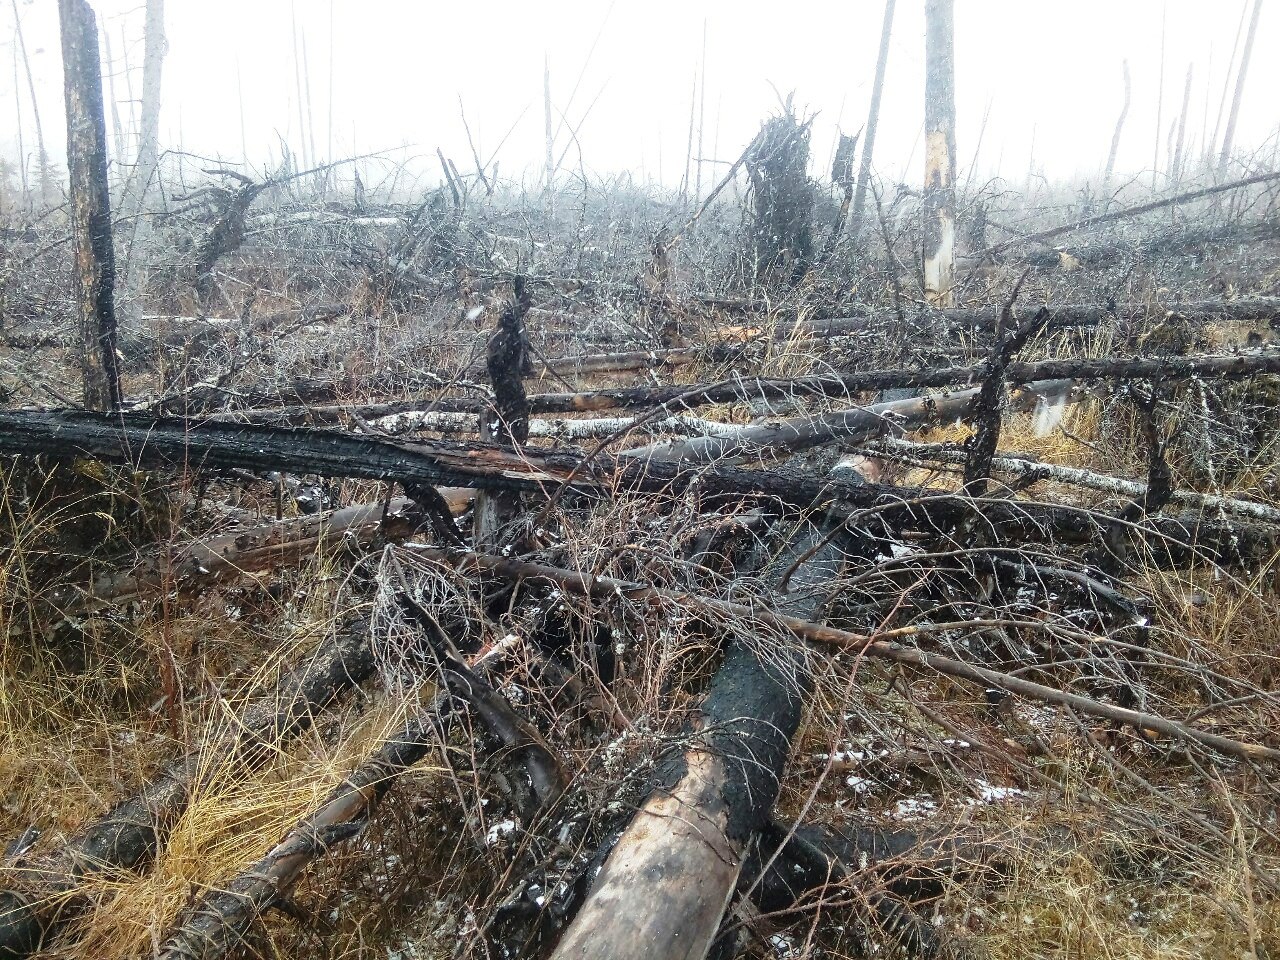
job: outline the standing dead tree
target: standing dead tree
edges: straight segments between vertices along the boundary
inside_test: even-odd
[[[896,0],[886,0],[877,62],[863,144],[861,159],[848,227],[849,239],[856,243],[862,223],[862,212],[870,179],[873,151],[878,125],[878,119],[886,69]]]
[[[811,218],[814,201],[814,192],[807,174],[812,120],[801,121],[794,112],[789,96],[782,114],[768,119],[754,142],[745,162],[752,189],[753,221],[750,231],[755,280],[765,286],[792,285],[802,278],[810,266],[814,251]]]
[[[52,192],[49,157],[46,150],[34,78],[25,42],[17,0],[13,0],[13,7],[15,18],[15,32],[24,66],[32,104],[33,118],[36,132],[38,156],[37,156],[41,203],[50,203]],[[20,160],[25,182],[26,160],[24,155]]]
[[[822,252],[821,258],[823,262],[831,255],[839,241],[844,234],[854,193],[855,182],[853,172],[853,162],[856,152],[859,135],[855,134],[852,138],[840,132],[837,148],[833,160],[831,178],[833,186],[842,188],[843,195],[836,218]]]
[[[87,409],[103,411],[119,408],[122,397],[116,347],[117,330],[114,302],[115,266],[107,169],[107,147],[96,17],[86,0],[58,0],[65,79],[68,155],[77,301],[84,377],[84,402]]]
[[[955,159],[956,155],[954,85],[954,0],[927,0],[925,9],[926,21],[926,89],[925,122],[926,150],[923,204],[923,262],[926,300],[937,306],[952,306],[954,301],[952,290],[955,259]]]
[[[159,119],[161,102],[161,75],[168,42],[164,32],[164,0],[147,0],[146,7],[142,96],[137,159],[123,199],[121,212],[129,242],[125,252],[124,283],[124,307],[127,318],[139,318],[142,312],[140,299],[144,278],[144,268],[140,248],[151,234],[149,223],[143,216],[146,198],[158,166]]]
[[[1181,181],[1185,159],[1186,135],[1186,128],[1190,102],[1193,77],[1193,66],[1189,63],[1184,86],[1184,95],[1177,125],[1176,141],[1170,166],[1170,177],[1174,182]]]
[[[1101,193],[1105,195],[1109,190],[1113,175],[1123,128],[1131,104],[1131,81],[1128,60],[1122,62],[1124,90],[1124,99],[1120,114],[1117,119],[1105,168],[1102,179]],[[1104,209],[1107,202],[1104,198]]]
[[[488,343],[486,364],[494,395],[493,407],[481,413],[480,431],[482,440],[518,450],[529,438],[529,405],[522,379],[529,370],[529,348],[525,320],[530,304],[529,292],[522,276],[516,276],[513,285],[513,297],[500,314],[497,329]],[[519,495],[508,491],[494,491],[477,496],[475,516],[475,540],[479,549],[497,544],[502,528],[519,513]]]
[[[1262,0],[1255,0],[1242,54],[1235,88],[1224,134],[1219,163],[1219,175],[1224,174],[1230,161],[1238,116],[1243,96],[1249,63],[1258,25]]]

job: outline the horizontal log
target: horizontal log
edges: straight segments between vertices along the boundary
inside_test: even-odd
[[[327,853],[330,846],[357,835],[396,779],[434,749],[437,742],[433,710],[427,710],[382,744],[312,812],[256,863],[217,889],[207,892],[184,914],[156,951],[157,960],[215,960],[243,944],[246,934],[262,914],[284,898],[310,863]]]
[[[1042,242],[1087,228],[1131,218],[1166,207],[1194,201],[1212,195],[1280,179],[1280,171],[1270,171],[1223,184],[1216,184],[1157,199],[1149,202],[1084,218],[1071,224],[1066,224],[1028,235],[1022,235],[989,248],[984,253],[998,252],[1019,244]]]
[[[903,368],[785,378],[738,377],[711,384],[626,387],[590,391],[531,394],[529,398],[531,414],[578,413],[665,406],[673,412],[709,404],[814,398],[855,400],[862,393],[892,389],[962,387],[979,383],[987,368],[980,364],[928,369]],[[1071,358],[1009,363],[1005,381],[1015,384],[1044,380],[1233,379],[1280,372],[1280,350],[1219,354],[1123,358]],[[221,412],[207,418],[212,422],[336,424],[355,415],[367,421],[409,412],[481,413],[490,401],[480,397],[443,397],[364,404],[272,407]]]
[[[992,469],[1018,477],[1038,475],[1050,480],[1141,501],[1147,494],[1147,483],[1012,455],[1000,455],[992,458]],[[1176,490],[1169,494],[1170,502],[1206,511],[1220,511],[1265,523],[1280,524],[1280,508],[1232,497],[1199,493],[1195,491]],[[937,463],[964,464],[967,455],[964,450],[942,444],[925,444],[894,438],[885,438],[877,442],[871,453],[888,458],[905,457],[917,463]]]
[[[930,489],[844,482],[786,469],[761,470],[686,464],[659,458],[597,456],[586,462],[578,453],[523,450],[519,453],[492,446],[425,441],[401,443],[325,430],[194,422],[181,419],[59,411],[36,413],[0,413],[0,454],[42,455],[64,459],[85,456],[142,466],[192,470],[242,468],[490,489],[547,492],[568,483],[574,490],[607,497],[622,491],[677,493],[695,486],[707,494],[760,495],[805,508],[838,501],[848,510],[869,510],[898,528],[937,531],[951,528],[974,510],[974,500]],[[1230,567],[1261,568],[1278,550],[1276,530],[1190,515],[1148,518],[1140,527],[1158,563],[1180,567],[1206,560]],[[985,499],[977,503],[993,534],[1017,540],[1093,543],[1120,522],[1082,509],[1024,500]]]
[[[553,438],[566,440],[601,439],[633,429],[641,435],[660,434],[673,434],[685,436],[730,435],[741,429],[736,425],[687,416],[672,416],[659,419],[612,417],[580,419],[532,419],[527,422],[529,438]],[[373,421],[372,426],[393,435],[416,431],[427,431],[452,434],[475,434],[481,432],[478,414],[438,412],[399,412]]]
[[[70,575],[43,599],[59,616],[84,616],[104,607],[169,592],[183,595],[201,592],[213,584],[246,579],[293,564],[308,556],[337,548],[354,551],[367,547],[377,539],[397,540],[411,535],[417,526],[417,518],[411,515],[412,500],[397,497],[389,503],[358,504],[321,514],[259,525],[141,555],[131,565],[97,574],[85,585],[74,583]],[[453,515],[461,514],[469,505],[473,495],[471,490],[445,487],[440,490]]]
[[[107,870],[135,870],[150,863],[185,809],[202,773],[236,763],[251,769],[274,756],[280,742],[307,729],[316,715],[344,693],[371,676],[375,667],[369,643],[367,621],[356,620],[316,653],[282,677],[274,693],[258,701],[222,739],[195,749],[170,765],[136,793],[82,828],[63,848],[28,861],[21,861],[6,871],[11,888],[0,891],[0,957],[17,958],[32,955],[48,937],[88,908],[79,892],[87,876]]]
[[[1245,297],[1232,300],[1210,300],[1170,304],[1139,302],[1110,305],[1076,304],[1048,304],[1047,329],[1086,327],[1169,316],[1196,322],[1231,322],[1280,319],[1280,297]],[[775,327],[773,333],[775,339],[827,337],[883,328],[896,321],[896,313],[881,310],[843,317],[803,321]],[[908,322],[920,326],[939,324],[951,329],[981,330],[993,328],[1000,314],[1000,306],[951,308],[938,310],[910,310],[905,317]]]
[[[741,427],[731,432],[721,431],[717,435],[662,442],[621,452],[620,457],[644,460],[658,459],[686,463],[722,463],[749,458],[763,460],[801,451],[839,439],[850,442],[931,423],[944,423],[966,419],[973,410],[980,388],[971,388],[942,396],[919,397]],[[1038,381],[1021,386],[1025,393],[1070,394],[1070,381]]]

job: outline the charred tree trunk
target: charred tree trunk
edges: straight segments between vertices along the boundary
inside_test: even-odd
[[[657,957],[699,960],[708,954],[735,889],[744,861],[770,816],[810,682],[801,651],[760,636],[738,635],[731,640],[702,707],[698,742],[679,759],[675,776],[645,802],[610,853],[582,907],[553,954],[553,960],[624,960]],[[764,574],[778,592],[777,607],[789,615],[811,618],[826,601],[823,585],[832,582],[844,558],[839,544],[822,529],[808,524],[770,563]]]
[[[418,482],[498,490],[547,491],[549,484],[614,497],[625,491],[679,493],[697,484],[704,492],[767,496],[804,508],[839,500],[857,508],[875,508],[897,528],[935,531],[951,527],[974,506],[970,498],[919,488],[842,483],[792,470],[745,469],[696,463],[694,467],[659,458],[597,456],[587,464],[580,455],[526,450],[518,454],[500,449],[438,442],[403,444],[327,431],[224,424],[200,424],[174,419],[66,413],[0,413],[0,454],[41,454],[64,460],[86,455],[107,461],[181,469],[225,467]],[[1230,567],[1251,567],[1270,561],[1278,545],[1275,529],[1193,516],[1146,519],[1144,529],[1155,563],[1178,566],[1207,561]],[[987,500],[980,509],[1001,537],[1090,543],[1114,523],[1079,509],[1027,500]],[[810,446],[841,435],[821,418],[798,435],[794,424],[775,436],[792,448]],[[851,419],[866,411],[850,411]]]
[[[925,128],[926,146],[923,207],[923,258],[926,299],[936,306],[951,306],[955,256],[956,216],[955,182],[956,154],[954,86],[954,0],[925,0],[926,30]]]
[[[84,402],[87,409],[102,411],[118,409],[122,398],[116,348],[117,333],[114,300],[115,264],[112,240],[110,201],[107,177],[107,149],[96,19],[86,0],[58,0],[65,81],[68,157],[76,286],[84,379]]]
[[[811,121],[801,122],[792,110],[789,99],[785,112],[766,121],[747,156],[745,163],[752,189],[753,214],[751,255],[756,281],[767,287],[793,285],[804,276],[812,262],[814,250],[811,219],[815,195],[807,174]]]
[[[526,443],[529,433],[529,404],[522,380],[529,367],[529,350],[525,319],[530,303],[529,294],[522,277],[515,277],[513,298],[500,315],[497,329],[488,344],[487,368],[494,394],[493,407],[481,414],[480,436],[483,441],[518,450]],[[474,538],[478,549],[489,549],[498,545],[505,527],[519,514],[519,494],[508,491],[481,492],[476,498]]]

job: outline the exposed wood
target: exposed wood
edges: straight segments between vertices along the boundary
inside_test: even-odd
[[[925,160],[923,206],[923,266],[926,298],[935,306],[952,307],[954,296],[952,290],[955,260],[956,214],[955,185],[956,163],[954,76],[954,0],[925,0]]]
[[[810,682],[800,657],[783,646],[750,636],[733,636],[700,711],[701,737],[685,751],[678,779],[653,791],[612,849],[585,902],[553,953],[553,960],[663,957],[699,960],[708,954],[738,880],[742,865],[759,831],[767,824]],[[806,525],[772,560],[763,574],[777,592],[776,608],[801,618],[811,618],[826,601],[822,586],[835,579],[843,558],[841,543],[816,526]]]
[[[886,402],[858,408],[811,415],[741,428],[734,434],[662,442],[621,452],[622,458],[657,459],[688,463],[732,462],[750,458],[765,460],[800,451],[838,439],[855,440],[933,422],[943,423],[968,418],[982,388],[974,388],[936,397],[918,397]],[[1058,383],[1039,382],[1026,386],[1031,390],[1060,387]]]
[[[104,411],[119,408],[122,398],[116,346],[117,330],[114,300],[115,266],[107,169],[107,146],[96,19],[86,0],[58,0],[61,33],[67,125],[67,143],[75,281],[84,386],[84,401],[86,409]]]
[[[86,877],[108,869],[142,869],[152,861],[185,808],[203,773],[237,763],[249,770],[274,756],[280,741],[308,729],[316,713],[374,673],[367,622],[357,619],[315,654],[282,677],[275,693],[258,701],[222,739],[198,748],[165,768],[139,791],[82,828],[65,846],[47,855],[20,861],[7,871],[12,888],[0,892],[0,956],[17,958],[32,955],[50,934],[74,919],[89,905],[77,894]]]

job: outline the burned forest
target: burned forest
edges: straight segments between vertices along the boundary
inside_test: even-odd
[[[360,46],[355,25],[384,17],[379,4],[264,4],[260,29],[278,48],[278,102],[249,61],[256,41],[205,5],[13,0],[13,143],[0,166],[0,959],[539,958],[1247,958],[1280,957],[1280,131],[1266,86],[1276,51],[1264,6],[1140,2],[1144,27],[1115,49],[1156,51],[1094,64],[1097,123],[1001,108],[974,63],[998,58],[994,8],[945,0],[866,4],[837,91],[792,90],[784,65],[734,56],[725,37],[769,32],[759,10],[681,20],[693,64],[648,62],[646,109],[673,112],[630,170],[592,159],[594,149],[650,121],[607,85],[632,69],[613,46],[640,4],[547,7],[546,31],[578,30],[573,62],[498,15],[484,72],[392,91],[357,120],[395,123],[439,100],[450,131],[398,151],[359,147],[340,89],[397,58]],[[206,117],[186,59],[235,36],[214,79],[235,143],[197,148]],[[760,71],[748,123],[736,123],[730,69]],[[478,82],[501,84],[510,116],[489,116],[470,98]],[[1027,16],[1048,39],[1068,14],[1038,3]],[[1226,42],[1183,60],[1179,40],[1209,31]]]

